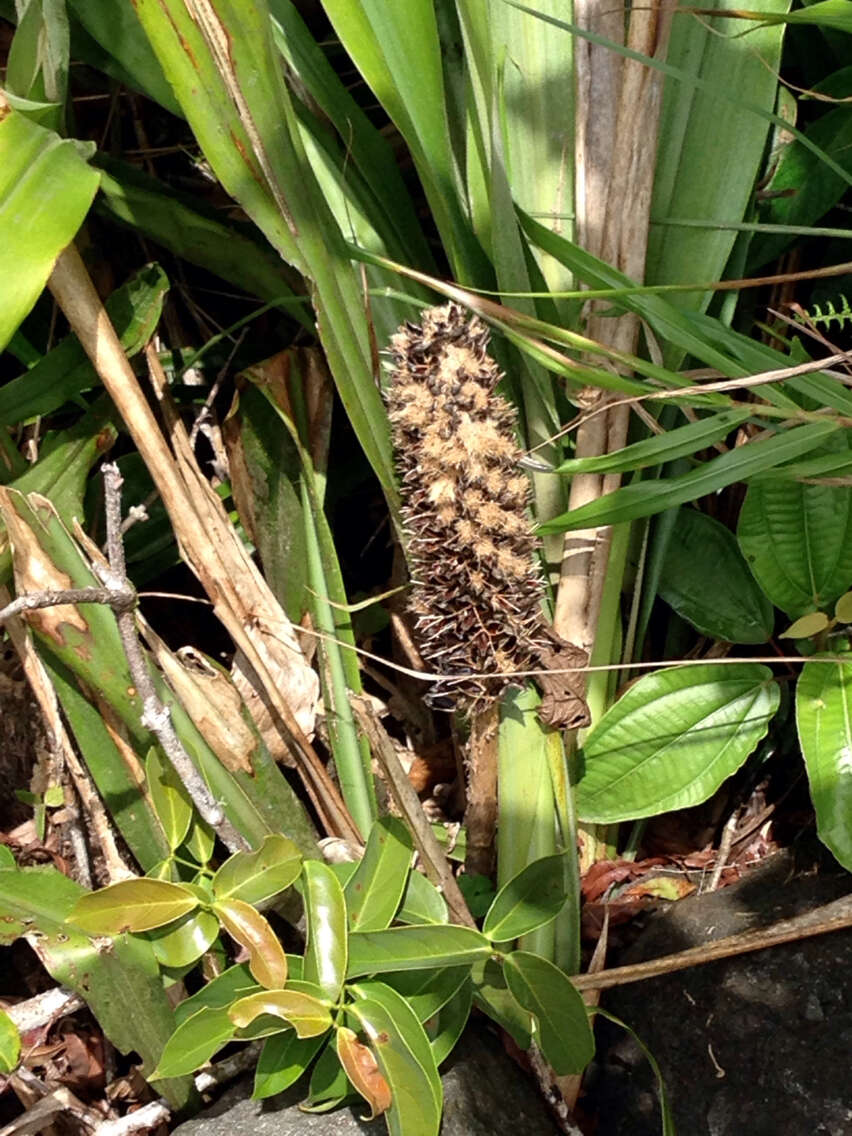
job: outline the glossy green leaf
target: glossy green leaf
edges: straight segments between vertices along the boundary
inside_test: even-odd
[[[171,764],[161,753],[158,747],[154,746],[149,751],[145,762],[146,780],[154,809],[162,825],[171,850],[177,849],[186,837],[192,819],[193,809],[189,796],[184,786]]]
[[[303,893],[308,931],[303,974],[305,980],[316,983],[322,990],[325,997],[334,1002],[338,999],[347,971],[347,925],[346,906],[343,891],[333,871],[321,861],[307,859],[303,864]]]
[[[473,995],[473,985],[468,977],[453,997],[438,1011],[434,1017],[423,1024],[429,1039],[436,1065],[440,1066],[450,1055],[461,1035],[470,1017]]]
[[[774,609],[756,583],[740,551],[735,537],[724,525],[705,514],[691,508],[681,508],[674,524],[658,586],[659,595],[684,619],[705,636],[734,643],[753,644],[766,642],[771,636],[774,625]]]
[[[724,664],[711,663],[660,670],[639,679],[604,715],[583,746],[582,771],[577,788],[577,811],[581,819],[604,824],[653,815],[701,803],[713,794],[722,782],[740,767],[765,734],[779,703],[779,691],[767,667],[744,663]]]
[[[347,974],[349,978],[383,972],[424,969],[469,964],[490,954],[491,948],[489,940],[475,929],[454,925],[425,925],[396,928],[375,932],[355,932],[349,935],[349,963]]]
[[[193,1072],[211,1060],[215,1053],[232,1040],[237,1027],[229,1017],[226,1008],[215,1008],[207,1006],[199,1009],[180,1024],[166,1044],[155,1071],[151,1076],[152,1080],[179,1076]]]
[[[511,879],[499,890],[484,919],[482,931],[493,943],[511,941],[534,930],[555,918],[568,898],[565,882],[565,854],[558,854],[535,860]]]
[[[768,598],[792,619],[831,604],[848,589],[852,578],[852,497],[846,487],[782,483],[759,480],[750,485],[740,515],[737,534],[741,549],[757,581]],[[845,439],[840,439],[831,449],[847,448]]]
[[[444,1005],[456,995],[470,974],[470,966],[454,966],[437,969],[400,971],[381,975],[379,982],[393,988],[404,998],[421,1023],[437,1014]],[[372,980],[363,980],[358,983],[358,989],[366,992],[365,996],[371,996]]]
[[[67,920],[86,931],[100,935],[116,935],[126,931],[142,932],[163,926],[196,909],[200,900],[183,886],[162,880],[139,878],[119,882],[95,892],[80,896]]]
[[[211,912],[199,910],[187,914],[176,923],[147,933],[155,956],[162,966],[174,968],[183,968],[199,960],[215,941],[219,931],[219,922]]]
[[[260,847],[252,852],[238,852],[231,855],[214,875],[212,883],[214,896],[217,900],[235,898],[251,904],[257,904],[288,888],[298,878],[301,868],[301,854],[293,841],[281,834],[271,834],[266,836]]]
[[[257,1062],[252,1099],[265,1099],[286,1090],[302,1076],[318,1052],[324,1041],[324,1035],[300,1038],[292,1029],[266,1039]]]
[[[448,923],[448,910],[443,895],[423,873],[412,869],[408,876],[400,907],[396,914],[396,921],[411,924],[436,923]]]
[[[184,842],[184,849],[200,866],[204,867],[210,862],[215,844],[215,834],[211,827],[196,814],[193,819],[189,833]]]
[[[804,665],[796,690],[796,718],[800,743],[805,762],[816,815],[818,836],[843,866],[852,871],[852,663],[830,663],[813,659]]]
[[[533,1020],[531,1013],[520,1005],[508,987],[503,967],[494,958],[488,958],[474,964],[471,970],[474,1002],[490,1017],[510,1035],[521,1049],[528,1049],[532,1038]]]
[[[284,986],[287,980],[288,970],[287,960],[284,950],[266,918],[248,903],[238,899],[231,898],[216,901],[213,910],[229,935],[249,952],[249,968],[256,981],[266,989],[275,990]]]
[[[515,951],[504,960],[504,968],[507,984],[517,1002],[534,1016],[536,1025],[534,1037],[544,1056],[557,1074],[581,1073],[594,1054],[594,1041],[584,1002],[566,974],[545,959],[527,952]]]
[[[655,481],[634,482],[549,521],[538,528],[544,534],[602,525],[612,525],[652,515],[718,491],[735,482],[742,481],[813,450],[839,428],[837,423],[825,421],[795,427],[770,437],[750,442],[701,464],[693,470],[678,477]]]
[[[392,1101],[386,1115],[390,1136],[438,1136],[441,1116],[441,1085],[431,1048],[421,1026],[414,1016],[402,1012],[392,1015],[384,1005],[372,999],[360,999],[347,1007],[347,1012],[357,1021],[373,1052],[380,1070],[391,1089]]]
[[[751,416],[749,410],[726,410],[624,447],[610,454],[564,461],[554,472],[561,473],[625,472],[689,456],[723,439]]]
[[[13,1071],[17,1065],[20,1057],[21,1045],[20,1035],[14,1022],[4,1010],[0,1009],[0,1074],[7,1074]]]
[[[73,240],[88,211],[98,187],[98,173],[85,161],[95,147],[67,140],[29,120],[24,114],[6,107],[0,110],[0,230],[4,234],[0,246],[0,350],[5,347],[42,292],[59,254]]]
[[[332,1021],[328,1008],[316,997],[290,988],[264,991],[250,995],[233,1003],[228,1012],[232,1021],[241,1028],[248,1026],[261,1014],[267,1014],[283,1019],[293,1026],[299,1038],[320,1036],[331,1027]]]
[[[388,928],[398,908],[406,886],[413,853],[413,843],[405,823],[399,818],[389,816],[377,820],[371,830],[363,857],[344,890],[350,931],[375,931]]]

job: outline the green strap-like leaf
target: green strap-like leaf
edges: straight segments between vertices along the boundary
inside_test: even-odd
[[[327,999],[337,1002],[347,971],[347,924],[346,905],[342,889],[332,869],[322,861],[306,860],[303,865],[303,892],[308,930],[308,936],[304,959],[303,979],[318,985]]]
[[[349,962],[347,974],[350,978],[374,973],[423,969],[468,964],[488,956],[492,950],[489,940],[475,929],[453,925],[428,925],[396,928],[374,932],[352,932],[349,937]]]

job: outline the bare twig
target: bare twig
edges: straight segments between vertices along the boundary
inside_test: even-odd
[[[169,711],[157,694],[138,637],[132,608],[124,603],[115,611],[119,634],[134,684],[142,702],[141,724],[154,734],[182,782],[200,815],[215,831],[231,851],[248,848],[247,842],[226,818],[221,806],[214,798],[174,730]],[[105,492],[105,510],[109,574],[99,565],[98,570],[104,575],[107,588],[119,595],[133,589],[127,580],[124,553],[121,537],[121,503],[120,492],[123,480],[115,463],[106,463],[102,468]]]
[[[77,995],[62,987],[54,987],[22,1002],[6,1006],[6,1012],[21,1033],[52,1022],[85,1006],[84,1001]]]
[[[93,1136],[129,1136],[133,1133],[149,1131],[165,1123],[171,1117],[171,1111],[164,1101],[159,1100],[148,1103],[122,1117],[116,1119],[103,1121],[94,1128]]]
[[[602,989],[658,976],[702,964],[799,940],[852,926],[852,894],[799,916],[778,922],[772,926],[745,932],[646,962],[616,968],[596,974],[586,974],[572,977],[572,982],[578,990]]]
[[[370,743],[373,754],[381,767],[396,805],[409,824],[415,844],[421,856],[427,877],[444,893],[453,922],[471,927],[476,926],[444,853],[439,844],[424,813],[419,799],[400,763],[391,741],[366,698],[352,696],[351,703],[355,714]]]
[[[92,587],[62,590],[51,589],[39,592],[25,594],[6,604],[0,611],[0,625],[5,624],[11,617],[19,615],[25,612],[69,604],[75,605],[89,603],[112,606],[117,612],[124,604],[129,610],[136,603],[136,595],[132,589],[124,592],[104,586],[100,587]]]

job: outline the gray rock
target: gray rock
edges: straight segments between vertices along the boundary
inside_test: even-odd
[[[852,987],[852,930],[842,930],[607,991],[601,1003],[636,1030],[661,1065],[679,1136],[850,1136],[852,1132]],[[797,870],[789,854],[780,854],[735,885],[712,894],[685,899],[653,917],[631,950],[609,965],[643,961],[797,915],[852,892],[852,878],[834,865],[822,873]],[[599,1054],[588,1079],[587,1111],[598,1117],[597,1136],[658,1136],[661,1130],[656,1085],[649,1066],[633,1039],[603,1021],[598,1027]]]
[[[523,1136],[555,1136],[557,1130],[535,1086],[505,1054],[494,1038],[469,1030],[460,1042],[444,1071],[444,1115],[441,1130],[442,1136],[495,1136],[511,1131]],[[305,1092],[297,1087],[278,1097],[263,1101],[250,1100],[251,1078],[236,1083],[216,1102],[196,1117],[174,1128],[173,1136],[344,1136],[380,1136],[387,1131],[382,1119],[368,1124],[358,1118],[361,1110],[346,1108],[323,1114],[303,1113],[297,1107]]]

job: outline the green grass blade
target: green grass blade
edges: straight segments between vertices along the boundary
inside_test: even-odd
[[[673,479],[650,482],[634,482],[540,526],[542,532],[559,532],[602,525],[610,525],[649,516],[696,499],[748,478],[814,449],[839,428],[839,423],[827,422],[803,425],[765,439],[754,441],[702,464],[688,473]]]

